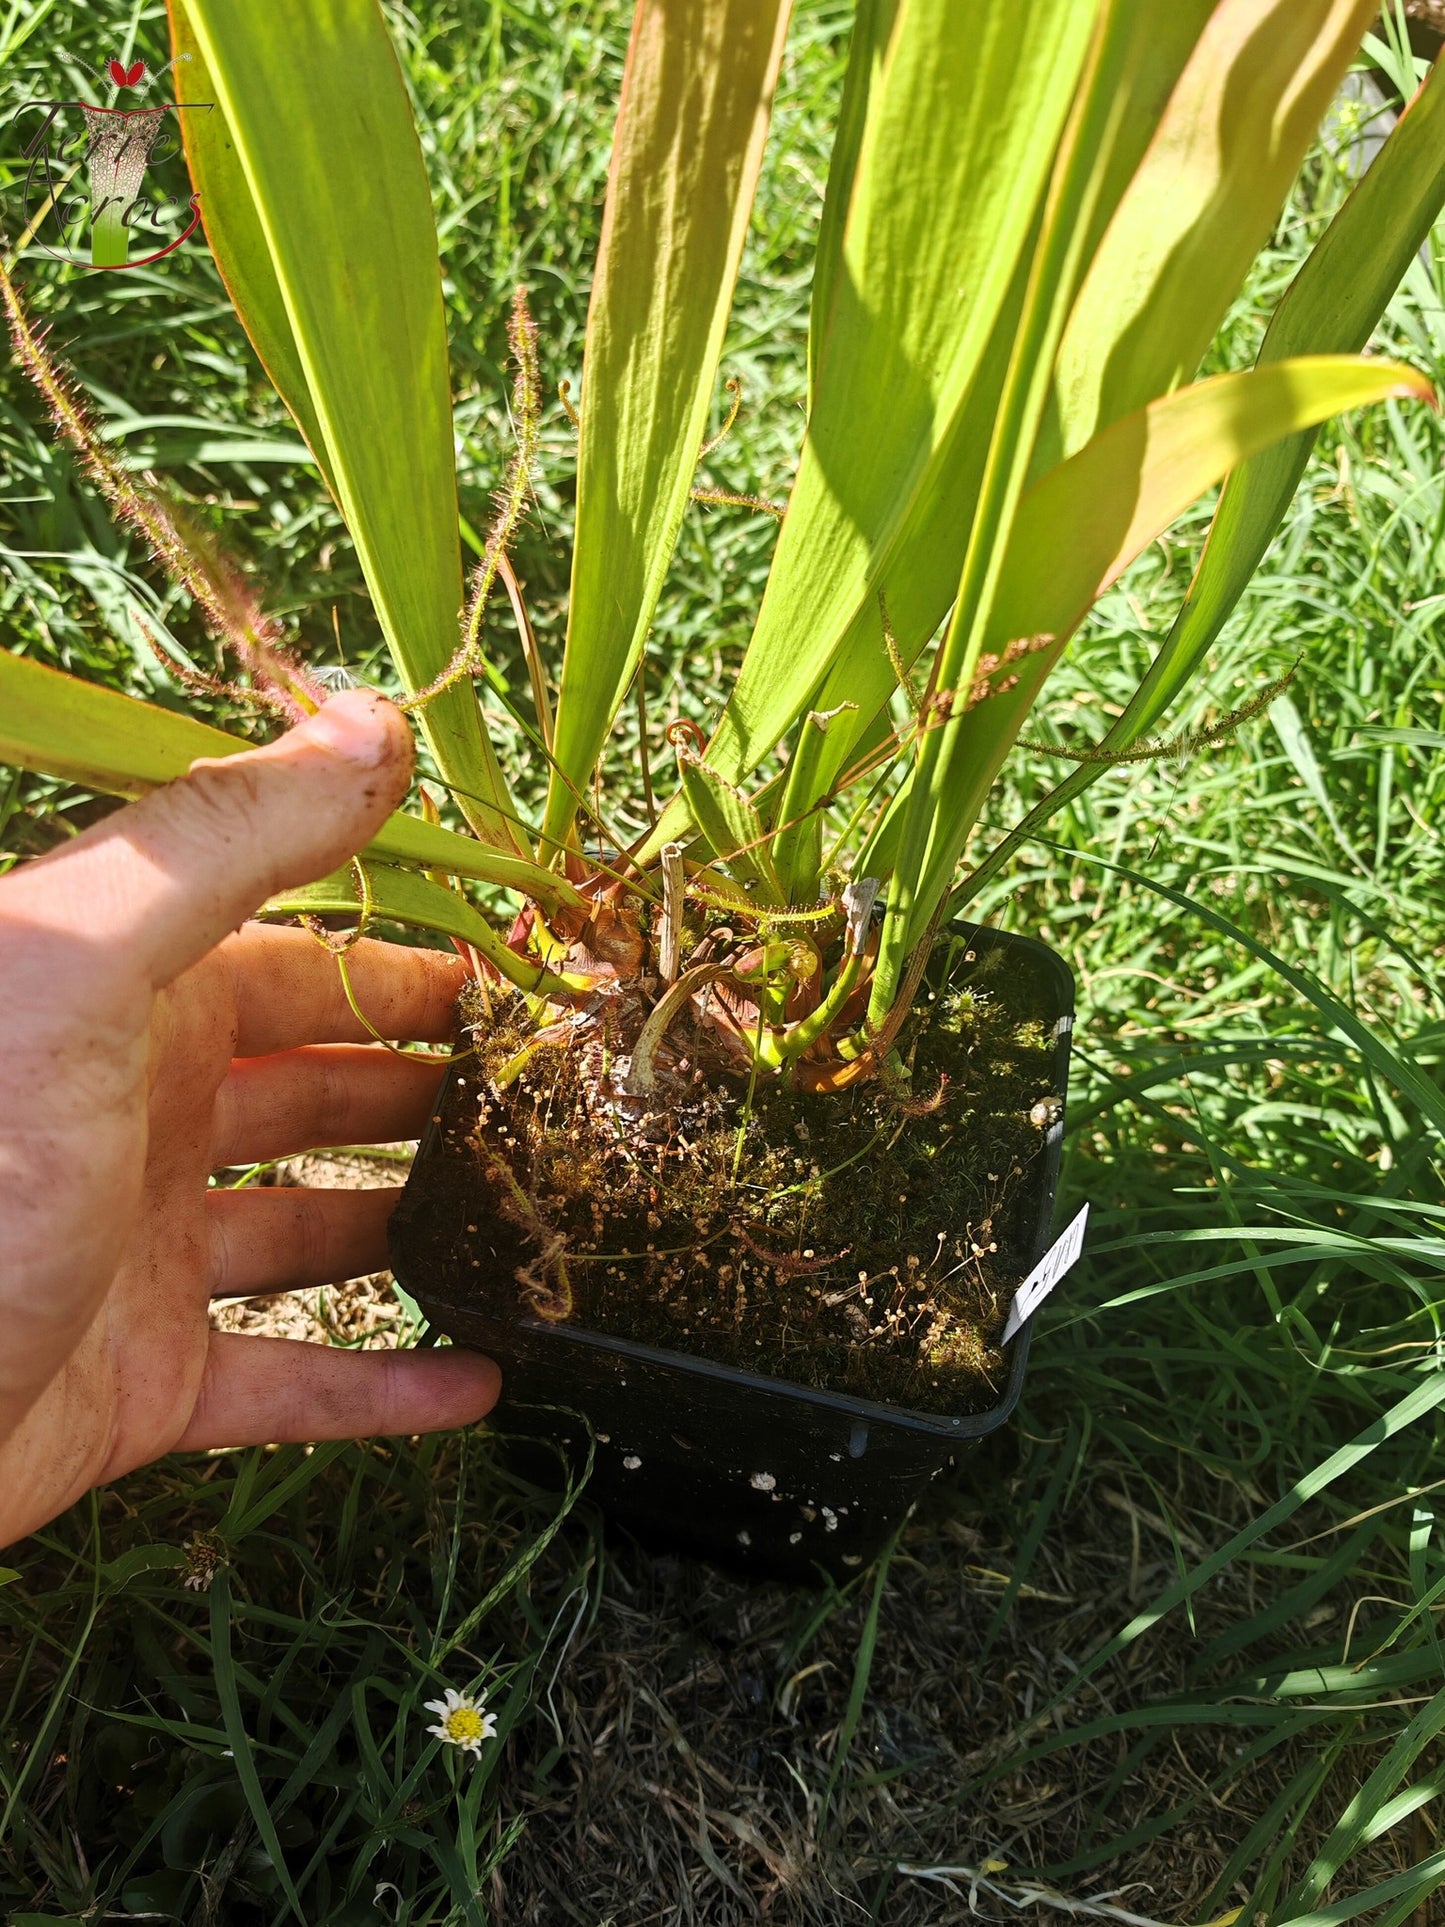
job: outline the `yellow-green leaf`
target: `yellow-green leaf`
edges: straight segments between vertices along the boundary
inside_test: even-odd
[[[1445,79],[1438,63],[1369,168],[1302,266],[1273,317],[1260,352],[1260,364],[1296,355],[1361,349],[1445,203]],[[1248,459],[1225,482],[1205,548],[1181,611],[1136,694],[1100,740],[1101,751],[1126,750],[1149,732],[1190,683],[1261,561],[1292,499],[1315,441],[1315,430],[1305,430]],[[991,879],[1022,843],[1110,766],[1098,761],[1075,768],[989,854],[967,880],[967,895]]]
[[[1104,427],[1193,376],[1227,306],[1272,228],[1321,118],[1378,6],[1378,0],[1219,0],[1178,81],[1152,143],[1113,215],[1070,316],[1058,358],[1056,385],[1061,453],[1072,455]]]
[[[256,0],[172,0],[179,45],[200,53],[197,76],[213,92],[216,112],[187,114],[188,149],[213,245],[246,326],[313,446],[358,552],[381,626],[404,686],[412,692],[432,683],[457,654],[462,584],[447,347],[431,196],[405,86],[376,0],[311,0],[296,10],[258,4]],[[521,853],[510,799],[466,680],[438,696],[420,713],[424,735],[479,835],[499,847]]]
[[[110,794],[134,798],[185,774],[197,759],[235,755],[257,746],[185,715],[82,680],[8,652],[0,651],[0,764],[26,768]],[[478,880],[528,896],[550,910],[582,902],[577,892],[560,876],[528,859],[517,857],[423,820],[397,812],[367,848],[377,856]]]
[[[901,661],[910,666],[941,622],[956,593],[964,550],[999,395],[1022,306],[1024,275],[1021,271],[1004,301],[992,340],[950,435],[936,451],[927,485],[921,488],[906,520],[874,563],[873,577],[887,592],[889,614]],[[810,896],[817,882],[816,806],[861,751],[864,736],[889,700],[896,678],[883,648],[880,609],[871,594],[856,611],[812,704],[824,712],[851,701],[857,708],[824,738],[806,727],[795,730],[778,817],[777,866],[792,897]],[[1095,189],[1084,252],[1092,253],[1149,143],[1216,0],[1174,0],[1166,9],[1138,8],[1133,15],[1130,47],[1109,82],[1121,105]],[[860,8],[847,86],[865,98],[878,51],[860,36],[866,15]],[[827,270],[829,218],[847,125],[847,91],[819,242],[814,305],[819,309],[818,280]]]
[[[693,756],[679,756],[679,772],[682,788],[698,828],[709,848],[760,906],[779,907],[786,901],[768,847],[766,826],[750,799]]]
[[[788,14],[788,0],[639,0],[628,55],[584,351],[577,512],[568,632],[554,730],[555,763],[544,823],[544,851],[563,843],[644,645],[686,507],[702,439],[765,139]]]
[[[893,544],[940,485],[939,456],[952,444],[967,475],[976,474],[976,437],[954,440],[988,366],[995,382],[1008,345],[998,332],[1084,57],[1097,8],[1074,0],[901,0],[882,64],[870,87],[839,263],[826,313],[815,312],[817,376],[807,439],[754,635],[706,760],[732,781],[756,765],[811,703],[833,707],[815,696],[847,635],[884,657],[875,590],[902,586],[907,569],[892,569]],[[945,529],[947,596],[955,586],[967,533],[968,483],[952,528]],[[927,184],[900,194],[902,181]]]
[[[268,901],[263,914],[275,916],[354,916],[364,929],[374,917],[451,937],[467,944],[496,969],[500,976],[526,992],[559,987],[563,980],[553,977],[543,966],[511,950],[482,915],[462,895],[413,872],[370,861],[354,863],[309,886],[287,891]]]
[[[815,391],[818,360],[842,259],[845,228],[871,92],[878,77],[902,0],[858,0],[854,15],[848,61],[815,252],[811,294],[808,345],[809,413]]]
[[[263,366],[297,424],[330,487],[327,452],[266,240],[226,118],[219,110],[209,70],[182,0],[168,0],[177,98],[184,110],[179,116],[189,170],[198,195],[206,237],[234,305]]]
[[[1181,389],[1118,422],[1033,485],[1020,504],[989,624],[986,650],[1000,659],[998,687],[945,725],[933,791],[936,801],[912,931],[916,938],[944,893],[978,810],[1048,671],[1099,594],[1195,499],[1248,457],[1343,410],[1395,397],[1434,401],[1431,383],[1409,367],[1351,356],[1316,356],[1289,360]],[[1010,644],[1025,644],[1046,637],[1048,645],[1004,661]],[[975,693],[959,690],[952,697],[960,709]]]

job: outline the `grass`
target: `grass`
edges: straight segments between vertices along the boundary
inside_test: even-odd
[[[124,1481],[10,1553],[0,1592],[0,1912],[13,1921],[135,1916],[230,1922],[817,1923],[1050,1918],[1061,1894],[1088,1918],[1288,1923],[1420,1919],[1445,1871],[1441,1526],[1442,1002],[1442,429],[1433,418],[1388,407],[1328,432],[1269,565],[1229,628],[1188,724],[1208,721],[1298,661],[1269,717],[1193,761],[1107,775],[994,885],[986,913],[1055,943],[1079,974],[1080,1014],[1063,1212],[1093,1201],[1089,1254],[1045,1310],[1020,1420],[906,1528],[886,1570],[818,1598],[758,1588],[605,1544],[589,1508],[517,1484],[482,1436],[177,1459]],[[550,374],[574,379],[626,9],[589,0],[429,0],[392,12],[427,132],[446,249],[468,519],[479,528],[507,452],[499,324],[514,280],[532,289]],[[197,248],[126,276],[34,270],[31,282],[113,434],[223,525],[313,657],[381,674],[356,570]],[[135,616],[200,649],[194,626],[80,487],[14,374],[0,388],[6,643],[128,687],[165,690]],[[708,472],[720,485],[781,493],[797,443],[808,237],[847,8],[802,4],[726,367],[744,378],[749,407]],[[648,666],[653,758],[667,716],[713,714],[755,603],[773,532],[760,518],[703,510],[688,524]],[[1109,597],[1061,673],[1035,735],[1092,739],[1169,623],[1207,519],[1199,509]],[[1212,359],[1244,366],[1265,310],[1345,186],[1326,142]],[[519,564],[545,636],[558,636],[569,530],[572,434],[560,409],[548,419],[546,479]],[[1,862],[44,848],[90,817],[93,801],[29,777],[0,782]],[[1394,303],[1379,340],[1445,380],[1445,309],[1439,241]],[[487,1681],[503,1743],[460,1769],[426,1737],[425,1697]],[[0,39],[17,90],[62,92],[58,26],[46,0],[15,0]],[[157,7],[102,0],[78,54],[157,50]],[[1057,764],[1012,758],[979,847],[1030,803]],[[523,673],[503,615],[496,620],[499,675]]]

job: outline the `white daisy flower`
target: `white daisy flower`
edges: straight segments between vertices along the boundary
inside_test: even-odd
[[[443,1699],[425,1702],[425,1709],[438,1715],[438,1723],[428,1728],[431,1735],[478,1756],[483,1741],[495,1738],[496,1716],[486,1711],[485,1694],[471,1695],[448,1688]]]

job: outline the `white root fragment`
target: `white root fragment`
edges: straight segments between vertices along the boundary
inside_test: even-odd
[[[656,1082],[656,1056],[667,1029],[698,990],[732,973],[732,964],[715,963],[701,965],[689,971],[668,989],[653,1009],[635,1043],[629,1068],[623,1087],[628,1096],[648,1096],[653,1092]]]
[[[862,878],[848,883],[842,891],[841,900],[847,921],[847,937],[850,955],[860,956],[865,947],[872,914],[880,888],[880,881],[875,878]]]
[[[680,960],[680,940],[685,891],[682,843],[670,842],[662,846],[661,859],[663,883],[663,899],[659,937],[659,976],[664,988],[670,987],[677,977]]]

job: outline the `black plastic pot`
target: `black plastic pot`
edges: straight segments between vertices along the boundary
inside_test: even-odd
[[[773,1578],[816,1581],[819,1567],[844,1579],[875,1555],[911,1502],[969,1446],[1006,1423],[1018,1402],[1028,1359],[1030,1324],[1012,1341],[1009,1379],[998,1404],[988,1412],[954,1418],[890,1407],[531,1317],[502,1303],[483,1307],[476,1292],[477,1258],[488,1250],[485,1229],[468,1228],[465,1184],[442,1198],[432,1183],[423,1206],[415,1173],[391,1222],[392,1263],[397,1278],[441,1332],[498,1360],[504,1377],[496,1428],[514,1441],[546,1441],[551,1449],[527,1458],[528,1473],[584,1454],[590,1426],[597,1454],[588,1494],[608,1516],[648,1544]],[[1048,1249],[1060,1162],[1073,1007],[1073,974],[1053,951],[1031,939],[960,924],[976,968],[1001,949],[1003,967],[989,970],[988,990],[1016,1016],[1048,1025],[1054,1044],[1052,1087],[1060,1105],[1037,1168],[1029,1249],[1000,1254],[1025,1275]],[[419,1149],[415,1171],[474,1154],[448,1145],[450,1077]]]

